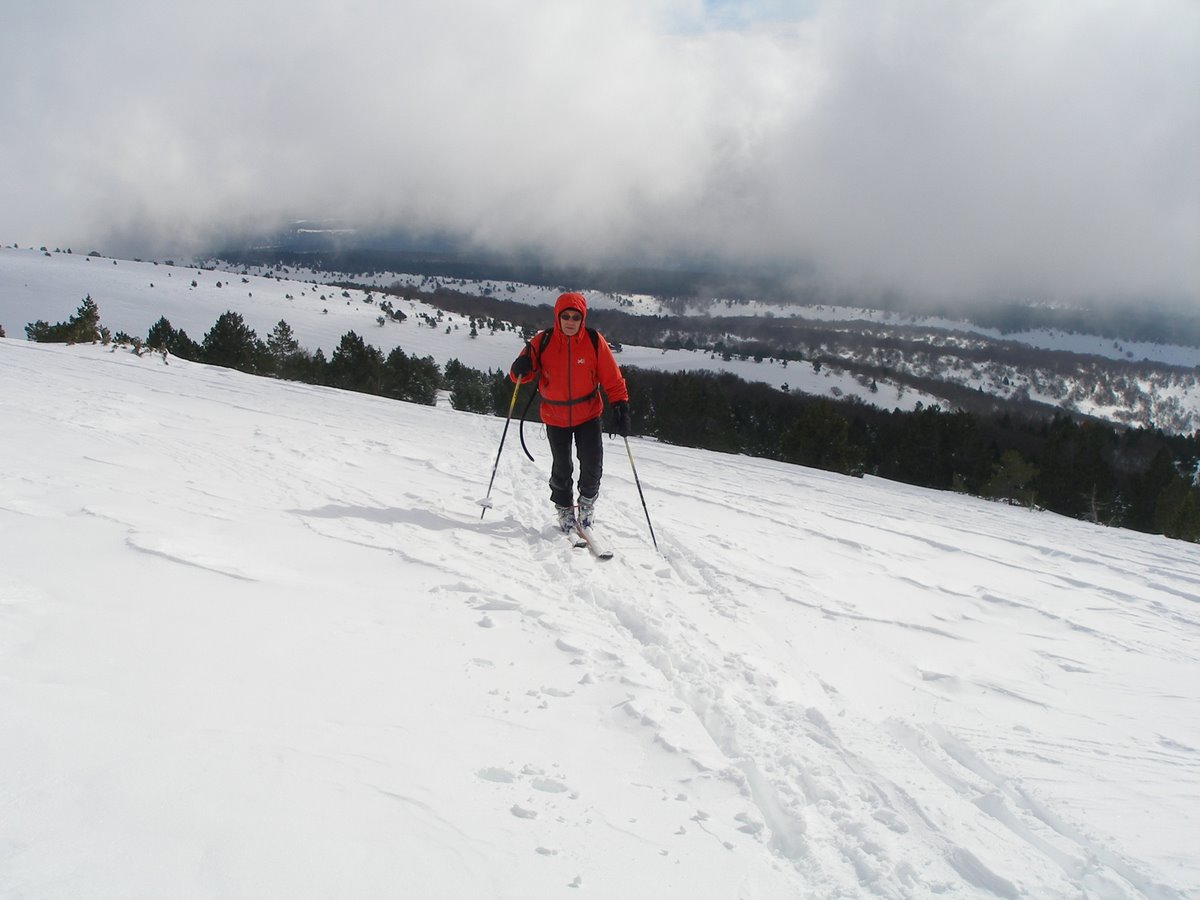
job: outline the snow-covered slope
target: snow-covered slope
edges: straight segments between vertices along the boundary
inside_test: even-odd
[[[1148,425],[1187,435],[1200,426],[1200,348],[1116,342],[1098,337],[1045,332],[1004,336],[957,321],[902,319],[885,312],[828,307],[792,308],[785,316],[831,325],[840,337],[807,349],[821,364],[774,359],[722,358],[714,353],[624,345],[622,365],[669,371],[719,371],[816,396],[853,399],[887,410],[937,405],[953,409],[964,388],[990,396],[1032,401],[1134,427]],[[343,279],[379,287],[405,283],[430,291],[442,286],[530,303],[552,303],[555,290],[504,282],[470,282],[382,273],[373,276],[295,271],[189,267],[0,246],[0,323],[10,336],[20,336],[28,321],[65,321],[86,294],[98,303],[105,326],[141,338],[161,315],[198,341],[225,310],[236,310],[264,339],[281,319],[287,321],[305,349],[331,352],[350,329],[386,353],[397,346],[416,356],[430,356],[442,366],[453,358],[480,369],[506,369],[520,348],[519,332],[511,325],[471,337],[471,320],[418,302],[385,298],[409,317],[403,324],[381,316],[382,294],[329,286],[329,282]],[[656,315],[665,307],[654,297],[588,292],[595,308],[620,308],[633,314]],[[727,310],[783,316],[785,310],[741,303]],[[1141,355],[1152,361],[1139,364],[1115,361]],[[1033,347],[1062,352],[1041,358]],[[1032,348],[1014,358],[1013,346]]]
[[[704,354],[667,353],[639,364],[655,368],[723,368],[743,377],[833,397],[851,396],[883,409],[912,409],[917,402],[956,409],[962,398],[961,388],[1020,403],[1030,401],[1131,427],[1152,427],[1186,435],[1200,427],[1200,347],[1123,339],[1045,329],[1006,333],[962,319],[897,314],[891,311],[827,305],[784,305],[719,299],[688,304],[684,316],[712,317],[771,318],[775,335],[788,334],[789,348],[821,362],[824,372],[813,372],[806,363],[793,363],[786,378],[774,360],[714,362]],[[532,304],[552,304],[558,289],[511,282],[411,275],[402,273],[334,273],[292,269],[289,277],[351,283],[377,287],[403,285],[431,292],[440,288]],[[590,306],[644,316],[672,315],[681,307],[651,296],[589,291]],[[739,343],[735,333],[721,337],[732,347]]]
[[[523,345],[517,330],[482,331],[472,339],[469,318],[445,313],[424,303],[392,299],[395,308],[409,316],[406,322],[379,324],[381,295],[330,287],[326,283],[144,262],[0,247],[0,323],[10,337],[24,336],[24,325],[35,320],[66,321],[87,294],[98,304],[104,326],[142,338],[161,315],[198,342],[226,309],[236,311],[264,340],[281,319],[287,322],[304,348],[329,355],[346,332],[352,330],[385,353],[398,345],[411,355],[432,357],[440,366],[455,358],[478,369],[507,369]],[[722,360],[704,352],[625,346],[619,358],[621,364],[668,371],[728,371],[746,379],[821,395],[854,397],[889,410],[939,402],[936,397],[879,379],[876,392],[847,372],[768,360]]]
[[[97,346],[38,345],[0,339],[0,897],[494,897],[498,898],[1183,897],[1200,893],[1197,810],[1200,806],[1200,558],[1192,546],[944,493],[631,440],[661,553],[654,552],[622,443],[610,442],[599,518],[618,554],[602,564],[549,531],[545,451],[534,465],[510,445],[501,458],[489,514],[479,510],[504,421],[295,384]]]
[[[1007,333],[963,319],[903,314],[885,310],[831,305],[787,305],[751,300],[717,299],[705,302],[695,301],[686,307],[685,315],[713,317],[755,317],[794,318],[833,323],[860,322],[872,325],[909,326],[975,335],[1022,344],[1033,348],[1109,358],[1115,360],[1145,360],[1183,367],[1200,366],[1200,347],[1106,338],[1095,334],[1076,334],[1054,329],[1032,329]],[[288,270],[293,279],[350,282],[385,287],[397,284],[433,291],[439,287],[531,304],[552,304],[560,289],[506,281],[415,275],[397,272],[371,273],[337,273],[295,268]],[[655,316],[672,314],[672,306],[651,295],[589,291],[589,303],[593,308],[616,309],[635,315]],[[260,267],[253,270],[264,275],[270,270]]]

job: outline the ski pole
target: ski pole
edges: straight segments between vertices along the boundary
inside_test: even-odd
[[[656,552],[660,552],[657,544],[645,499],[637,472],[627,435],[624,439],[627,453],[634,476],[635,482],[647,521],[653,544]]]
[[[479,501],[482,508],[481,515],[481,521],[484,517],[487,509],[491,507],[490,495],[499,464],[504,443],[515,406],[520,385],[519,382],[514,384],[513,391],[503,432],[485,498]]]

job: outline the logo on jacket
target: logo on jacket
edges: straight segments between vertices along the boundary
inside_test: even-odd
[[[586,359],[581,357],[577,359],[577,364],[582,365],[586,365]]]

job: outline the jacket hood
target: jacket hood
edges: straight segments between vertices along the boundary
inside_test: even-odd
[[[583,317],[583,325],[586,325],[587,309],[586,299],[582,293],[574,292],[562,293],[558,298],[554,307],[554,329],[559,329],[559,316],[565,309],[576,309]]]

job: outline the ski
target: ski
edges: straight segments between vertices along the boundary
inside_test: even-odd
[[[577,521],[576,524],[576,530],[586,543],[586,545],[591,552],[597,559],[606,560],[613,558],[614,552],[608,545],[598,538],[592,528],[585,526]]]
[[[588,547],[586,539],[577,531],[578,522],[572,519],[569,525],[564,528],[562,523],[555,523],[554,530],[562,535],[570,543],[573,548],[582,549]]]

